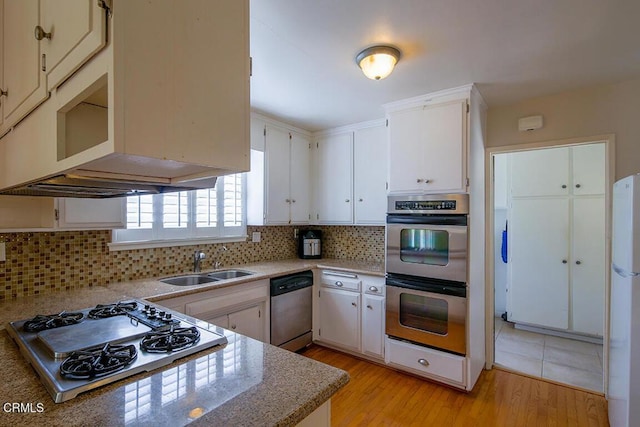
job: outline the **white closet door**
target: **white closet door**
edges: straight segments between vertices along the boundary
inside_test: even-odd
[[[574,195],[597,195],[605,193],[605,160],[606,156],[604,143],[591,144],[578,146],[572,148],[573,175],[572,184],[572,191]]]
[[[572,329],[577,332],[602,336],[604,328],[604,304],[606,272],[605,265],[605,203],[604,196],[577,198],[573,199],[573,210],[572,214],[573,222],[572,256],[571,275]]]
[[[509,321],[543,326],[560,329],[567,329],[569,316],[569,243],[569,203],[567,199],[551,198],[547,199],[513,199],[509,223],[509,270],[507,308]]]
[[[568,195],[571,184],[569,177],[569,148],[559,148],[544,149],[512,153],[510,161],[512,184],[511,193],[512,197],[547,196]]]

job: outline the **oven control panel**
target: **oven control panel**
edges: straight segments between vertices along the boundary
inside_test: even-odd
[[[457,204],[456,200],[430,200],[426,201],[395,201],[395,211],[421,211],[444,210],[456,210]]]

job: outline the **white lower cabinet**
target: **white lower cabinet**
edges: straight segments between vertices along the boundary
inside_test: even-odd
[[[464,385],[466,359],[463,357],[392,339],[386,338],[386,361],[389,365],[398,367],[399,369],[408,370],[413,373],[442,381],[458,387]]]
[[[320,273],[321,281],[318,296],[319,323],[317,340],[330,346],[379,359],[384,358],[384,315],[385,311],[384,278],[353,273],[324,270]]]
[[[158,301],[160,304],[172,309],[216,325],[264,342],[269,342],[269,320],[268,316],[269,300],[269,279],[264,279],[219,289],[210,290],[195,294]]]

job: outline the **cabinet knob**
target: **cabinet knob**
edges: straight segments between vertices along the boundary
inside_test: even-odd
[[[365,306],[369,309],[372,309],[372,306],[370,305]]]
[[[575,187],[577,188],[581,188],[581,184],[576,184]]]
[[[425,181],[423,179],[419,179],[418,177],[417,182],[417,183],[421,183]]]
[[[236,329],[236,325],[234,323],[232,326],[231,324],[231,329],[235,330]]]
[[[567,187],[567,185],[563,184],[561,187],[564,189],[568,188]]]
[[[433,181],[429,179],[425,179],[424,182],[427,184],[431,183]]]
[[[378,288],[375,286],[371,286],[370,285],[369,290],[373,292],[378,292]]]
[[[418,359],[418,363],[426,367],[429,366],[429,362],[426,359],[422,358],[420,359]]]
[[[363,199],[361,198],[360,197],[359,202],[363,202]]]
[[[562,262],[563,264],[567,264],[567,260],[565,259],[563,259]]]
[[[291,200],[289,199],[285,199],[286,204],[287,203],[291,203]]]
[[[350,201],[350,199],[345,199],[345,202],[349,203]]]
[[[8,96],[9,92],[8,94],[8,89],[6,90],[4,90],[0,88],[0,97],[4,96]]]
[[[292,199],[291,202],[294,203],[297,201],[294,199]]]
[[[579,260],[577,261],[576,262],[577,265],[581,265],[581,261]]]
[[[45,30],[39,25],[35,27],[34,32],[35,39],[39,41],[43,39],[44,38],[51,40],[52,36],[52,33],[48,33],[44,31]]]
[[[336,281],[335,284],[338,287],[343,287],[343,283],[340,281]]]
[[[352,302],[351,305],[355,307],[358,305],[354,302]]]

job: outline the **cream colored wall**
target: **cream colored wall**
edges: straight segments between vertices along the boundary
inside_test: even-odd
[[[601,85],[528,100],[513,105],[490,108],[488,112],[488,130],[487,147],[497,147],[518,144],[592,136],[614,133],[616,138],[615,171],[616,179],[635,173],[640,173],[640,77],[623,82],[609,85]],[[529,132],[519,132],[517,128],[518,118],[540,114],[544,116],[544,128]]]

